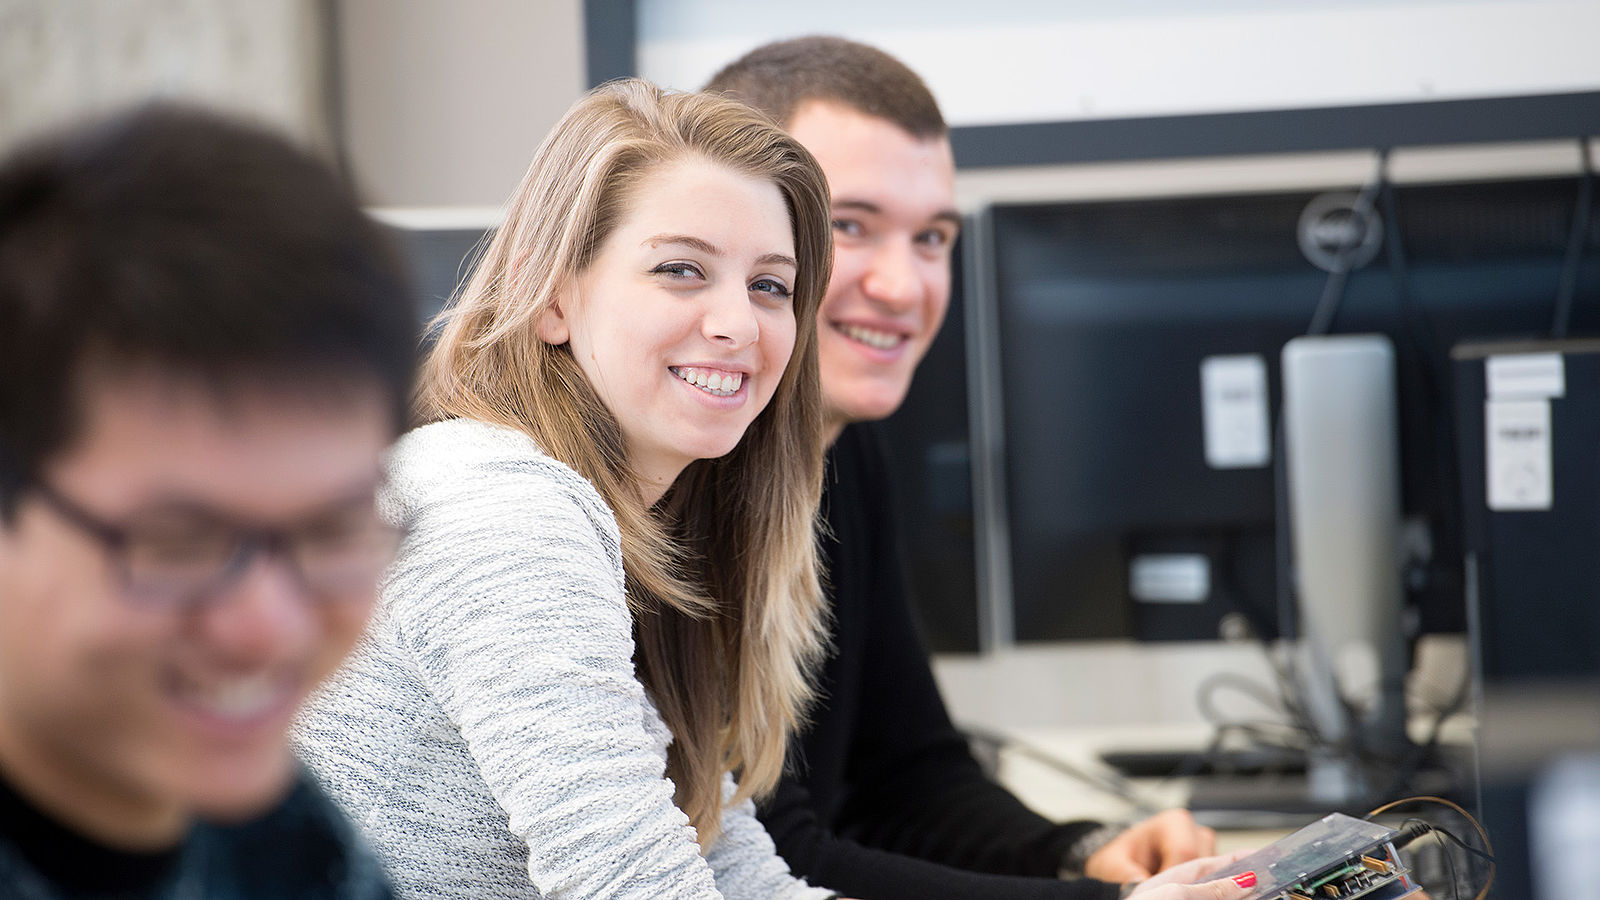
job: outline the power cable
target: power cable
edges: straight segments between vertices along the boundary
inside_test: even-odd
[[[1330,332],[1344,294],[1348,275],[1355,268],[1357,256],[1362,246],[1362,236],[1355,226],[1363,216],[1370,216],[1374,209],[1373,202],[1382,186],[1388,181],[1388,161],[1390,152],[1388,148],[1380,148],[1377,152],[1376,166],[1373,176],[1363,185],[1352,208],[1353,227],[1345,232],[1350,238],[1333,250],[1331,267],[1323,291],[1306,332],[1309,335],[1321,335]]]
[[[1561,277],[1556,298],[1550,333],[1553,339],[1564,339],[1567,335],[1583,250],[1587,242],[1594,178],[1588,135],[1578,138],[1582,173]]]
[[[1401,836],[1394,841],[1396,847],[1404,846],[1431,832],[1440,834],[1470,853],[1489,862],[1488,876],[1474,900],[1485,900],[1493,883],[1496,869],[1492,845],[1485,830],[1477,819],[1456,803],[1444,798],[1428,795],[1405,798],[1381,805],[1363,816],[1368,820],[1395,807],[1409,803],[1426,802],[1442,805],[1454,810],[1475,830],[1484,846],[1482,851],[1472,847],[1452,833],[1423,821],[1401,829]]]

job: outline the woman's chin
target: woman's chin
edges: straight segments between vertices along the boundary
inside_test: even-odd
[[[739,441],[734,440],[730,442],[717,442],[706,445],[697,454],[696,459],[713,460],[722,458],[733,452],[737,448]]]

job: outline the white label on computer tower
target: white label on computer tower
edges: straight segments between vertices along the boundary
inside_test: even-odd
[[[1270,439],[1268,421],[1268,395],[1266,363],[1261,355],[1208,356],[1201,362],[1201,379],[1205,458],[1209,466],[1220,469],[1262,467],[1270,462]]]
[[[1487,506],[1494,511],[1549,510],[1553,501],[1551,409],[1549,400],[1486,400],[1486,437]]]
[[[1202,603],[1210,594],[1210,560],[1202,554],[1170,553],[1166,554],[1142,554],[1131,558],[1129,573],[1129,593],[1137,601],[1153,603]]]
[[[1565,386],[1563,356],[1558,353],[1524,353],[1490,356],[1485,360],[1487,396],[1492,399],[1537,399],[1563,397]]]

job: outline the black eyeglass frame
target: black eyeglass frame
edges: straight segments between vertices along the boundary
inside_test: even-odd
[[[297,539],[292,529],[283,528],[269,529],[228,524],[225,530],[233,537],[234,550],[217,575],[175,597],[157,599],[137,597],[127,550],[133,539],[128,529],[100,518],[41,479],[35,478],[27,486],[50,506],[61,518],[98,542],[117,568],[124,590],[129,591],[135,601],[154,606],[167,605],[184,608],[200,607],[215,600],[216,596],[245,573],[257,556],[262,554],[280,559],[295,579],[298,587],[308,595],[320,596],[328,592],[314,580],[307,577],[292,548]],[[396,549],[405,536],[405,528],[391,527]]]

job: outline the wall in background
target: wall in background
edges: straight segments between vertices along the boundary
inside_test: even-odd
[[[928,81],[952,126],[1257,111],[1573,92],[1600,88],[1600,57],[1592,52],[1590,36],[1600,30],[1600,6],[1589,0],[1140,0],[1115,4],[1084,0],[926,0],[866,5],[850,0],[752,6],[737,0],[638,0],[638,73],[674,87],[697,88],[723,63],[768,40],[810,33],[838,34],[875,44],[906,61]]]
[[[368,201],[380,206],[499,206],[511,192],[546,132],[585,89],[582,4],[577,0],[461,0],[449,3],[397,3],[386,0],[335,0],[337,74],[347,164]]]
[[[325,6],[317,0],[255,0],[249,3],[220,3],[197,0],[0,0],[0,149],[36,131],[153,97],[198,101],[251,116],[284,129],[314,146],[331,146],[330,120],[323,74]]]

